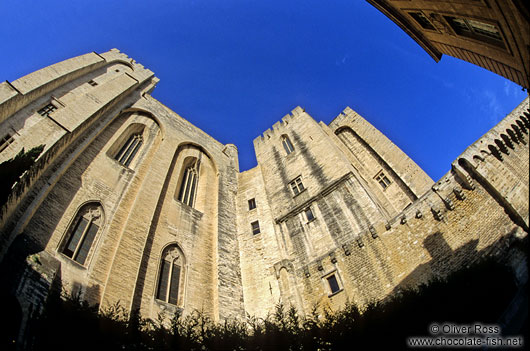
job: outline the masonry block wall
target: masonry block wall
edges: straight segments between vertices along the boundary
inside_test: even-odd
[[[23,148],[46,145],[34,165],[20,178],[0,212],[0,272],[4,280],[2,293],[17,297],[24,320],[42,305],[54,285],[104,308],[119,302],[128,311],[139,309],[143,316],[152,318],[199,310],[216,320],[248,314],[265,317],[279,301],[308,313],[314,305],[338,309],[348,300],[362,306],[443,275],[490,254],[514,267],[521,282],[526,279],[525,256],[515,249],[528,232],[528,171],[529,113],[528,99],[460,156],[442,179],[435,183],[392,142],[349,107],[328,125],[317,122],[299,106],[254,141],[258,166],[240,174],[236,146],[219,143],[149,95],[159,80],[151,72],[115,49],[103,54],[94,53],[71,59],[0,86],[0,130],[2,137],[0,161],[11,159]]]
[[[1,152],[2,161],[12,158],[22,149],[46,144],[34,167],[15,185],[15,190],[2,209],[2,271],[9,271],[12,265],[26,267],[25,257],[51,256],[56,268],[62,288],[104,308],[118,302],[128,310],[139,308],[144,316],[156,317],[162,311],[168,312],[201,310],[215,319],[244,315],[236,227],[235,205],[238,168],[237,151],[233,145],[220,144],[148,95],[158,81],[152,73],[116,50],[101,54],[89,54],[49,67],[3,86],[14,87],[34,84],[36,93],[7,94],[0,109],[6,117],[0,126],[1,133],[12,136]],[[179,199],[185,168],[194,162],[197,177],[187,205]],[[20,278],[26,268],[7,274],[11,292],[29,289],[32,281]],[[174,260],[168,277],[164,265],[169,256]],[[162,292],[164,283],[168,290]]]
[[[411,160],[389,140],[349,107],[327,126],[316,122],[299,107],[255,140],[258,167],[240,175],[240,210],[239,230],[245,308],[263,317],[280,301],[309,313],[314,306],[340,308],[347,300],[363,306],[373,301],[378,301],[401,289],[415,287],[488,255],[498,255],[500,260],[510,260],[505,248],[526,236],[528,228],[528,98],[498,125],[470,147],[454,163],[451,171],[435,183]],[[300,193],[294,192],[290,185],[300,175],[304,188]],[[284,137],[291,138],[294,150],[289,153],[281,146]],[[261,232],[253,235],[249,224],[259,220]],[[256,209],[248,210],[246,202],[252,198],[256,198]],[[377,175],[383,173],[388,180],[381,183]],[[311,210],[311,218],[307,217],[307,209]]]

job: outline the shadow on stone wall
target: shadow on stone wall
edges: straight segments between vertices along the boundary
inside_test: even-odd
[[[472,240],[455,250],[450,247],[440,231],[426,237],[423,244],[432,259],[427,263],[420,265],[404,278],[382,302],[394,301],[398,297],[411,291],[420,291],[429,285],[443,286],[448,276],[461,287],[461,293],[446,296],[442,293],[432,299],[449,310],[457,311],[454,322],[458,321],[472,323],[473,319],[485,314],[480,309],[487,309],[490,316],[497,315],[499,320],[493,321],[502,324],[503,329],[509,330],[514,333],[523,333],[527,324],[528,308],[521,308],[528,305],[528,295],[520,293],[527,290],[528,269],[527,268],[528,238],[521,239],[516,236],[518,228],[489,246],[477,251],[478,239]],[[481,266],[483,271],[477,271],[481,280],[472,281],[463,279],[459,282],[459,271],[466,268]],[[471,303],[470,299],[477,295],[492,296],[487,305],[477,307],[475,303]],[[496,266],[492,266],[492,276],[496,277],[497,281],[489,281],[481,263],[495,262]],[[504,272],[499,273],[499,267],[503,267]]]
[[[24,232],[17,235],[9,246],[6,253],[0,262],[0,273],[2,277],[4,286],[15,287],[25,266],[24,262],[26,258],[45,249],[54,231],[83,184],[83,175],[104,146],[127,119],[126,117],[120,116],[104,132],[100,134],[70,166],[63,177],[54,185],[45,201],[40,204],[33,217],[26,227]],[[50,175],[49,170],[40,178],[47,179]],[[77,142],[69,150],[78,147]]]
[[[517,231],[515,228],[512,232],[498,240],[493,244],[480,250],[476,250],[480,240],[476,239],[472,240],[455,250],[451,248],[443,236],[442,232],[436,232],[425,238],[423,244],[425,248],[431,256],[431,260],[427,263],[422,264],[417,267],[400,282],[394,289],[390,295],[393,295],[403,290],[413,289],[432,280],[442,280],[449,274],[461,268],[467,267],[493,254],[498,256],[500,263],[507,265],[512,265],[509,261],[509,249],[525,250],[527,238],[523,240],[515,237]]]

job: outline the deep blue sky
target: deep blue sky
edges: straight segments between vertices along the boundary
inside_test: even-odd
[[[79,1],[2,0],[0,4],[0,80],[12,80],[56,62],[92,51],[103,52],[115,47],[149,68],[161,79],[153,96],[222,143],[235,143],[239,150],[241,171],[256,165],[252,140],[299,104],[316,119],[328,123],[347,106],[357,111],[386,135],[413,159],[436,181],[449,170],[451,162],[469,145],[490,129],[527,96],[519,86],[477,66],[446,56],[437,64],[411,39],[391,21],[363,0],[243,1],[220,0],[186,1]]]

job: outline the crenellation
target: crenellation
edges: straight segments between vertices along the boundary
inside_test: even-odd
[[[292,110],[291,113],[291,114],[293,117],[303,114],[305,111],[302,107],[298,106]]]
[[[275,123],[272,128],[273,131],[280,133],[283,125],[283,122],[281,121],[279,121]]]
[[[281,118],[281,120],[286,126],[292,118],[293,116],[290,114],[286,114],[285,116]]]

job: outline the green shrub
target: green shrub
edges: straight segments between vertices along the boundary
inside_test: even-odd
[[[339,311],[321,310],[317,305],[304,317],[294,308],[278,303],[273,313],[264,318],[247,316],[246,320],[227,320],[216,324],[204,313],[196,311],[186,316],[176,315],[168,322],[162,314],[155,320],[143,319],[137,311],[129,314],[118,303],[98,313],[98,306],[90,306],[75,296],[51,296],[42,314],[31,321],[31,342],[27,348],[36,350],[55,349],[95,350],[99,349],[120,350],[335,350],[394,349],[405,348],[406,337],[429,335],[428,326],[434,322],[453,322],[459,324],[477,322],[488,324],[496,323],[515,291],[511,273],[504,267],[492,261],[485,261],[480,264],[457,272],[444,281],[438,280],[414,290],[407,290],[395,295],[383,302],[370,304],[362,314],[356,306],[349,302]]]

